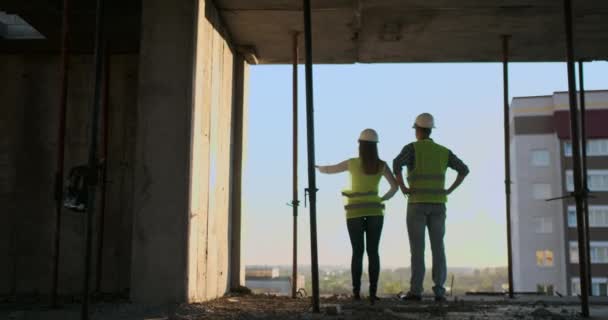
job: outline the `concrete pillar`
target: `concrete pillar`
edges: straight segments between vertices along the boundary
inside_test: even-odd
[[[247,114],[247,95],[248,65],[244,60],[242,56],[238,55],[235,57],[234,78],[234,106],[233,115],[234,119],[232,144],[232,183],[231,187],[232,193],[230,231],[230,288],[235,289],[245,285],[245,266],[241,259],[242,255],[241,237],[242,213],[242,173],[244,157],[245,135],[245,126]]]
[[[229,288],[230,251],[230,224],[233,142],[234,53],[215,7],[204,0],[150,0],[143,3],[138,120],[136,181],[135,185],[132,272],[132,299],[138,302],[198,302],[223,295]]]

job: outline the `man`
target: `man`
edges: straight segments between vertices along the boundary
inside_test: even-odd
[[[417,141],[406,145],[394,160],[393,169],[402,192],[409,197],[407,211],[407,225],[411,255],[411,271],[410,290],[402,299],[408,301],[421,301],[425,271],[424,253],[425,249],[425,229],[428,228],[431,247],[433,264],[432,275],[434,286],[435,301],[440,302],[445,301],[445,290],[444,286],[447,275],[447,267],[444,244],[447,195],[453,192],[463,181],[469,172],[468,167],[448,149],[434,142],[430,137],[434,124],[433,115],[424,112],[417,117],[414,126]],[[445,185],[445,174],[448,167],[458,172],[458,176],[452,185],[446,190]],[[408,171],[407,179],[409,187],[405,185],[402,175],[402,168],[405,164]]]

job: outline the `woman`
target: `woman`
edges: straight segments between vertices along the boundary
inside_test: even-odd
[[[359,157],[350,159],[333,166],[316,166],[321,173],[331,174],[349,171],[351,178],[351,189],[341,192],[346,199],[346,210],[347,226],[352,247],[351,269],[353,288],[353,295],[355,300],[360,300],[360,290],[362,270],[362,263],[365,246],[364,239],[367,244],[367,251],[369,264],[370,300],[372,304],[378,299],[376,295],[380,268],[379,254],[378,249],[383,223],[384,201],[390,199],[396,192],[398,188],[397,182],[386,163],[379,159],[377,150],[378,134],[372,129],[366,129],[361,132],[359,140]],[[390,184],[390,189],[383,197],[378,197],[378,188],[382,175]]]

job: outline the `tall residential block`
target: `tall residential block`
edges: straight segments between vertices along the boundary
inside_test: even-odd
[[[551,95],[514,98],[511,105],[511,157],[513,189],[512,206],[512,225],[514,276],[515,291],[538,291],[574,295],[580,292],[575,202],[572,197],[549,201],[550,199],[568,195],[573,191],[572,156],[568,92],[557,92]],[[593,295],[608,295],[608,91],[586,91],[585,96],[586,103],[588,188],[592,193],[589,203],[589,210],[592,283]]]

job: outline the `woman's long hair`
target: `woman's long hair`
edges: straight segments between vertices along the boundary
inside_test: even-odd
[[[364,173],[370,175],[379,173],[381,169],[383,169],[382,163],[378,155],[377,143],[373,142],[363,141],[359,141],[359,156],[361,160],[362,168]]]

